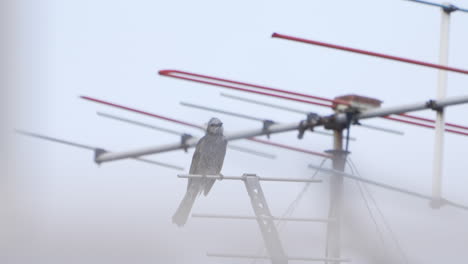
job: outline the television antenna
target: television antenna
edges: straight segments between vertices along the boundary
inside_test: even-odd
[[[348,152],[342,142],[348,142],[343,132],[356,122],[365,119],[379,117],[415,125],[436,129],[436,134],[444,131],[464,135],[468,135],[464,126],[444,123],[443,109],[449,106],[468,103],[468,96],[450,97],[441,96],[433,100],[422,101],[417,103],[386,108],[368,109],[356,109],[347,100],[339,99],[330,99],[278,90],[263,91],[269,87],[251,85],[243,83],[186,72],[170,70],[164,70],[159,73],[165,76],[219,86],[245,92],[277,97],[288,100],[336,108],[336,113],[327,116],[310,114],[300,122],[282,124],[265,122],[263,128],[243,131],[227,135],[230,140],[238,140],[246,138],[253,141],[263,142],[253,136],[270,135],[295,130],[299,131],[299,136],[302,137],[306,131],[323,126],[333,131],[334,141],[334,149],[328,154],[314,153],[326,157],[332,157],[334,170],[328,171],[332,174],[331,189],[331,207],[329,219],[335,219],[334,223],[330,222],[328,228],[328,247],[327,257],[334,262],[346,261],[340,258],[339,240],[340,234],[339,228],[341,196],[343,185],[343,177],[352,177],[343,173],[346,159]],[[140,149],[135,149],[123,152],[112,152],[102,149],[22,131],[23,134],[75,146],[94,150],[96,163],[101,163],[130,158],[137,159],[141,156],[175,150],[186,149],[195,145],[197,138],[181,136],[181,140],[177,143]],[[359,50],[335,45],[321,45],[363,54],[386,58],[438,69],[442,72],[451,71],[463,74],[468,74],[466,70],[449,67],[445,63],[433,64],[392,56]],[[441,193],[440,177],[434,176],[433,192],[431,196],[418,194],[408,191],[407,194],[418,196],[425,199],[430,199],[433,207],[439,207],[444,204],[454,206],[461,209],[467,208],[443,199]],[[405,114],[407,113],[424,109],[432,109],[438,113],[436,120],[424,120],[424,118]],[[273,37],[320,45],[318,42],[274,33]],[[102,103],[132,111],[137,109],[132,109],[89,97],[83,95],[82,99]],[[436,135],[436,152],[442,148],[442,141]],[[354,179],[379,186],[378,184],[354,176]],[[208,177],[197,175],[184,175],[188,177]],[[440,164],[434,171],[441,170],[441,157]],[[142,114],[148,114],[148,112],[136,110]],[[178,121],[162,117],[168,121]],[[423,1],[415,1],[413,2],[428,3]],[[196,127],[187,123],[185,125]],[[461,11],[466,10],[456,8]],[[256,256],[247,256],[251,258]]]

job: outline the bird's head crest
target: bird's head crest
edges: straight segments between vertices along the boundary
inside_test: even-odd
[[[223,134],[223,130],[222,123],[218,118],[211,118],[208,123],[207,128],[207,130],[206,130],[208,134]]]

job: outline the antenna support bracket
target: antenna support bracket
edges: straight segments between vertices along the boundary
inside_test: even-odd
[[[275,122],[271,120],[263,120],[263,127],[262,129],[264,133],[266,133],[267,138],[270,139],[269,127],[274,124],[275,124]]]
[[[316,125],[320,122],[321,118],[318,114],[314,113],[308,113],[307,116],[306,120],[303,120],[300,122],[298,130],[299,130],[298,137],[298,139],[302,139],[306,130],[314,131],[313,130],[315,125]]]
[[[443,111],[443,107],[440,106],[436,103],[438,102],[434,100],[430,100],[426,102],[426,106],[431,109],[435,111],[439,111],[437,112]]]
[[[288,264],[288,259],[283,249],[281,241],[266,200],[259,181],[259,177],[254,174],[244,174],[243,176],[246,189],[250,198],[253,209],[263,238],[266,249],[271,260],[272,264]]]
[[[101,161],[98,160],[99,156],[103,154],[109,152],[104,149],[100,148],[96,148],[95,150],[94,148],[94,162],[99,165],[101,164]]]
[[[194,136],[185,133],[181,135],[181,144],[183,148],[183,149],[186,153],[188,152],[188,148],[187,141]]]
[[[448,4],[450,5],[444,6],[442,8],[445,13],[449,14],[455,11],[459,10],[460,9],[456,6],[452,4]]]

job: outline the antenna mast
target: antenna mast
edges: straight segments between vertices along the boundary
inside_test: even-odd
[[[443,162],[443,157],[444,135],[445,126],[444,107],[439,108],[435,108],[436,113],[435,128],[434,158],[433,165],[432,193],[433,199],[430,205],[434,208],[440,208],[442,200],[442,184]],[[465,12],[467,12],[468,10],[459,8],[449,3],[439,4],[425,1],[415,0],[408,0],[410,1],[428,5],[436,6],[441,8],[440,40],[439,55],[439,64],[446,67],[448,64],[449,36],[450,18],[451,13],[458,10]],[[438,81],[436,97],[438,100],[446,98],[447,84],[447,71],[440,69],[438,75]]]

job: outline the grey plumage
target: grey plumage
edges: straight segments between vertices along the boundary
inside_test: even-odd
[[[207,127],[205,136],[200,139],[196,146],[189,173],[191,174],[204,175],[216,175],[220,174],[226,153],[227,141],[223,134],[223,129],[221,121],[216,118],[211,118]],[[172,219],[174,223],[182,227],[186,222],[196,198],[198,196],[203,192],[205,196],[209,193],[216,179],[198,179],[192,178],[188,180],[187,190],[185,195]]]

